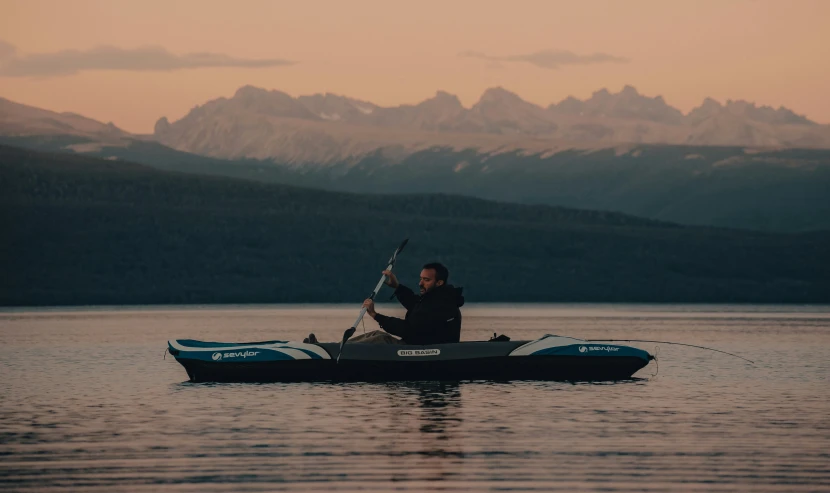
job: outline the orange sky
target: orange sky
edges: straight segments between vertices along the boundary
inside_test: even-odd
[[[68,50],[88,50],[104,44],[128,50],[154,44],[176,55],[203,51],[248,59],[290,59],[298,64],[263,68],[202,68],[165,71],[92,70],[66,76],[0,76],[0,97],[57,111],[72,111],[137,132],[151,132],[157,118],[180,119],[191,107],[220,96],[230,97],[239,86],[247,84],[284,91],[292,95],[333,92],[388,105],[419,102],[442,89],[457,95],[469,107],[486,88],[500,85],[531,102],[546,105],[572,95],[583,99],[602,86],[616,92],[629,83],[648,96],[663,95],[668,103],[686,112],[708,96],[718,100],[743,99],[776,107],[783,105],[822,123],[830,123],[830,1],[693,0],[627,1],[416,1],[221,1],[199,0],[83,1],[0,0],[0,40],[14,46],[19,56]],[[495,57],[521,56],[545,50],[566,50],[581,56],[599,52],[630,60],[626,63],[602,63],[543,68],[522,61],[492,61],[458,55],[469,50]]]

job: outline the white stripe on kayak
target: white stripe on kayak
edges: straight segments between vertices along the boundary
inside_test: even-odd
[[[273,348],[263,348],[268,349],[278,352],[286,354],[290,356],[295,360],[304,359],[311,359],[311,356],[304,352],[296,349],[281,348],[277,349]]]
[[[513,350],[508,356],[526,356],[540,350],[555,347],[561,347],[586,343],[586,341],[569,337],[550,335],[538,340],[529,342]]]
[[[285,343],[264,344],[256,345],[231,345],[218,347],[204,348],[196,348],[181,345],[175,340],[169,340],[169,344],[175,349],[186,352],[216,352],[235,351],[243,349],[264,349],[285,351],[283,350],[294,350],[291,352],[285,352],[292,355],[294,351],[304,354],[305,358],[294,358],[297,359],[306,359],[311,357],[309,355],[296,350],[306,350],[315,353],[323,359],[331,359],[328,353],[323,349],[316,345],[303,343],[292,343],[289,345]]]

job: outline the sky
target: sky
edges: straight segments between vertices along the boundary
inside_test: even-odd
[[[500,86],[544,107],[572,95],[583,100],[602,87],[616,93],[627,83],[651,98],[658,95],[685,113],[709,97],[721,101],[742,99],[775,107],[784,106],[821,123],[830,123],[830,0],[743,0],[511,1],[455,0],[404,2],[364,0],[335,1],[197,0],[71,0],[0,0],[0,97],[50,110],[75,112],[138,133],[150,133],[158,118],[179,119],[195,106],[219,97],[231,97],[243,84],[280,90],[294,96],[327,92],[345,95],[387,106],[418,103],[441,90],[457,95],[466,107],[473,105],[487,88]]]

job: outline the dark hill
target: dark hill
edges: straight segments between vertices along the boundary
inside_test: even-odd
[[[253,159],[224,160],[176,151],[155,142],[134,140],[124,145],[88,149],[90,156],[121,159],[165,170],[231,177],[321,189],[359,193],[446,193],[514,203],[551,205],[579,209],[606,210],[673,223],[789,233],[830,230],[830,149],[747,149],[740,147],[718,147],[670,145],[636,145],[629,149],[565,150],[548,156],[519,152],[481,153],[473,149],[459,150],[433,148],[397,158],[394,149],[379,150],[361,158],[319,165],[293,165]],[[66,151],[66,146],[85,142],[83,138],[70,136],[34,137],[0,137],[0,144],[30,148],[41,151]]]
[[[387,257],[404,236],[411,240],[397,267],[403,282],[413,282],[422,263],[436,259],[449,265],[453,284],[464,286],[469,301],[830,302],[830,232],[786,235],[680,226],[613,213],[502,203],[443,195],[363,195],[322,191],[233,179],[166,172],[136,164],[63,154],[51,154],[0,146],[0,217],[2,221],[0,303],[7,305],[304,302],[360,302],[375,283]]]

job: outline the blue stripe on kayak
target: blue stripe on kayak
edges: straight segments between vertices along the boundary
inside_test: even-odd
[[[638,357],[648,361],[649,357],[648,352],[640,349],[627,346],[604,345],[594,344],[580,344],[576,345],[559,346],[547,348],[531,353],[530,356],[539,355],[573,356],[592,357]]]
[[[288,354],[275,350],[256,348],[254,349],[248,349],[228,351],[190,351],[176,355],[176,359],[180,358],[213,362],[220,363],[266,362],[271,361],[296,361],[293,357]],[[319,356],[315,355],[317,359],[321,359]]]
[[[249,342],[238,343],[230,342],[207,342],[195,340],[191,340],[176,340],[176,342],[183,346],[196,349],[201,348],[213,348],[233,346],[254,345],[279,344],[289,342],[287,341],[271,341]]]

